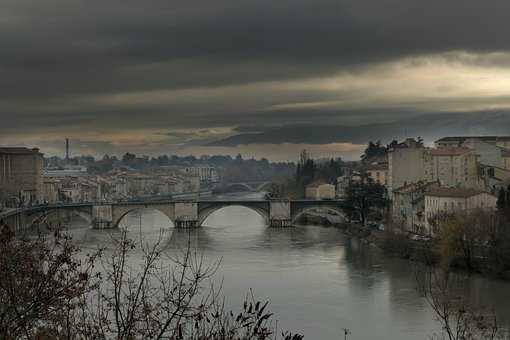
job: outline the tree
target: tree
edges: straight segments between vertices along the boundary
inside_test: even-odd
[[[126,165],[128,165],[135,161],[136,157],[136,155],[128,152],[124,154],[122,158],[122,163]]]
[[[366,174],[361,174],[361,181],[351,181],[346,191],[346,198],[345,202],[348,210],[359,215],[362,224],[364,225],[369,211],[373,208],[385,208],[388,204],[385,193],[385,188],[381,185],[375,182]]]
[[[336,184],[337,178],[343,175],[343,163],[341,159],[330,159],[330,161],[318,165],[315,172],[314,177],[316,179],[323,180],[327,182],[327,183]]]
[[[500,213],[504,213],[507,207],[507,203],[506,198],[507,195],[505,190],[504,188],[500,188],[498,196],[497,204],[497,208]]]
[[[449,267],[455,261],[471,271],[475,270],[475,265],[474,260],[477,253],[488,240],[490,226],[493,222],[492,216],[481,210],[467,213],[462,213],[448,214],[441,217],[438,224],[439,246],[441,260],[444,267]]]
[[[385,156],[387,152],[386,147],[382,146],[380,141],[375,142],[371,141],[370,140],[361,158],[363,162],[369,162],[371,158],[380,157],[381,157]]]
[[[492,311],[477,311],[468,304],[461,296],[460,290],[465,278],[458,274],[454,275],[447,269],[440,270],[431,266],[417,266],[415,269],[415,274],[417,285],[417,289],[423,296],[435,314],[441,326],[441,332],[431,337],[433,339],[464,340],[486,340],[505,339],[505,336],[499,328],[495,315]]]
[[[44,334],[55,336],[57,332],[69,339],[75,338],[67,335],[76,333],[78,321],[73,318],[81,307],[80,298],[94,289],[94,280],[92,274],[93,264],[97,253],[86,257],[84,262],[78,260],[75,256],[79,250],[71,242],[70,238],[55,231],[50,243],[39,236],[36,240],[17,239],[7,226],[3,226],[0,238],[0,278],[0,339],[31,339],[38,335]]]
[[[96,339],[100,340],[113,339],[124,340],[139,339],[256,340],[277,339],[277,333],[271,320],[272,314],[267,311],[268,304],[256,300],[252,294],[248,296],[240,312],[226,311],[219,291],[209,285],[207,280],[215,271],[217,265],[205,266],[202,257],[192,250],[189,242],[181,256],[172,257],[164,256],[162,238],[151,246],[128,239],[126,231],[121,232],[110,253],[100,252],[84,258],[76,256],[79,249],[72,245],[71,239],[56,229],[50,244],[47,238],[40,237],[35,240],[16,239],[8,229],[2,228],[0,235],[0,278],[0,339]],[[131,267],[129,259],[133,252],[142,252],[142,260],[137,267]],[[284,333],[282,339],[287,340],[302,340],[300,334]],[[102,268],[96,272],[94,268],[100,254]]]

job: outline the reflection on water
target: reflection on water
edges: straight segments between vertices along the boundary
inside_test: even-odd
[[[270,300],[271,309],[277,316],[279,327],[303,332],[307,339],[341,339],[343,327],[351,329],[350,339],[426,339],[438,328],[426,303],[416,292],[410,262],[385,256],[376,249],[354,239],[348,238],[335,228],[312,226],[279,229],[267,228],[262,217],[246,208],[229,207],[212,214],[201,228],[184,230],[174,229],[170,221],[162,214],[149,210],[129,215],[122,221],[122,226],[128,229],[131,235],[154,241],[163,228],[165,251],[171,254],[185,247],[189,241],[203,253],[206,259],[212,263],[221,259],[217,280],[223,279],[223,290],[229,305],[236,309],[251,287],[257,297]],[[465,295],[478,306],[494,306],[501,323],[510,325],[510,307],[505,303],[510,297],[510,283],[474,277],[466,281]],[[118,231],[94,230],[87,228],[75,228],[73,232],[75,240],[85,248],[107,245]]]

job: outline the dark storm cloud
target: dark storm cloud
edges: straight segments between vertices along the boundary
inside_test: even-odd
[[[0,5],[1,48],[0,61],[5,75],[1,80],[3,96],[34,94],[53,94],[132,90],[225,84],[266,79],[279,79],[331,70],[346,64],[354,64],[411,54],[461,49],[470,50],[508,50],[510,42],[509,2],[504,0],[492,1],[466,0],[432,1],[410,0],[360,0],[226,1],[176,1],[170,0],[134,1],[62,1],[8,0]]]
[[[281,125],[290,121],[305,124],[309,121],[338,119],[339,113],[331,109],[298,110],[268,110],[271,105],[292,103],[294,99],[284,93],[254,89],[250,97],[236,92],[236,87],[264,82],[280,82],[331,75],[341,71],[356,74],[370,65],[405,57],[458,50],[472,52],[510,52],[510,2],[506,0],[489,1],[471,0],[335,0],[215,0],[146,0],[82,0],[3,0],[0,4],[0,133],[30,131],[76,129],[117,129],[139,127],[159,127],[164,128],[251,125]],[[187,100],[183,94],[173,101],[122,105],[99,100],[97,96],[103,96],[159,90],[179,90],[226,87],[224,99],[191,94]],[[448,58],[485,67],[510,64],[507,54],[493,55],[489,58],[454,54]],[[303,91],[297,93],[301,102],[331,100],[331,95]]]
[[[276,144],[287,143],[327,144],[332,143],[346,143],[365,144],[369,141],[379,140],[386,144],[395,139],[400,140],[410,136],[421,136],[428,144],[446,135],[507,135],[510,128],[510,112],[485,112],[463,112],[444,114],[430,114],[416,116],[411,119],[401,119],[398,123],[392,122],[375,122],[352,126],[313,123],[305,124],[291,124],[283,126],[263,127],[252,126],[238,129],[244,132],[209,144],[215,146],[231,146],[268,143]]]

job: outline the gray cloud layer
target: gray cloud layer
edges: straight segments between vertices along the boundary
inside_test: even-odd
[[[444,61],[476,67],[509,67],[510,37],[510,2],[506,0],[376,0],[215,0],[100,0],[2,0],[0,8],[0,134],[11,135],[18,133],[51,133],[57,131],[111,131],[140,128],[181,129],[249,125],[284,125],[290,123],[340,122],[350,118],[348,111],[321,107],[308,110],[272,110],[273,106],[300,103],[335,101],[348,97],[364,98],[366,92],[345,88],[340,91],[320,91],[305,87],[288,89],[287,82],[331,76],[342,71],[354,78],[380,63],[452,51],[466,51],[470,54],[445,54]],[[376,102],[357,112],[378,119]],[[408,109],[405,114],[421,111],[417,105]],[[397,109],[387,115],[404,115]],[[385,72],[378,69],[382,79]]]

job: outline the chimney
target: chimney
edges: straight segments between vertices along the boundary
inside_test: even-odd
[[[66,138],[66,154],[65,158],[67,162],[69,159],[69,140],[70,139]]]

